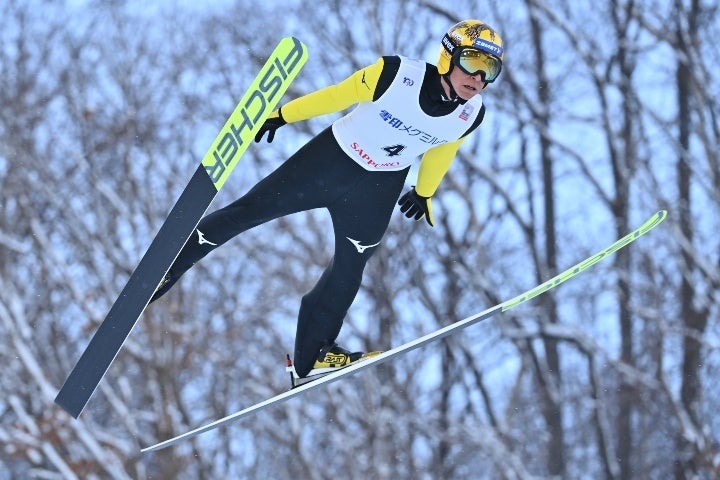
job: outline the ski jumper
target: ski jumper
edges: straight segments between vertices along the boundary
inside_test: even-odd
[[[216,248],[246,230],[282,216],[317,208],[326,208],[331,216],[335,238],[334,255],[315,286],[302,299],[299,311],[293,363],[299,376],[303,377],[311,370],[321,348],[335,341],[340,331],[344,318],[360,287],[364,266],[382,240],[411,164],[418,156],[423,155],[416,190],[419,195],[430,197],[434,194],[465,136],[480,125],[485,109],[479,94],[467,102],[445,100],[437,69],[432,65],[398,56],[380,58],[376,63],[358,71],[340,83],[311,93],[287,103],[280,110],[283,119],[289,123],[343,110],[358,103],[355,109],[313,138],[286,161],[236,201],[204,217],[170,269],[167,282],[152,299],[158,299],[195,263]]]

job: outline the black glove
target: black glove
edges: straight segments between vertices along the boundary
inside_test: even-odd
[[[269,144],[274,140],[275,131],[279,128],[287,124],[287,123],[283,118],[281,113],[281,109],[277,109],[277,116],[271,116],[267,118],[256,135],[254,140],[258,144],[262,139],[263,135],[268,131],[268,135],[267,140]]]
[[[434,218],[433,218],[431,201],[430,197],[423,197],[418,195],[414,187],[402,196],[398,201],[398,205],[401,205],[401,212],[404,213],[407,218],[413,218],[417,221],[424,217],[425,217],[430,226],[434,226]]]

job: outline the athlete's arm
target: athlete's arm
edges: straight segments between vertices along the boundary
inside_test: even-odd
[[[423,156],[419,167],[417,183],[415,189],[418,194],[423,197],[432,197],[435,193],[442,179],[449,169],[460,146],[464,142],[465,136],[455,141],[442,144],[427,151]]]
[[[288,123],[304,120],[322,115],[340,111],[360,102],[372,101],[384,66],[385,60],[381,58],[373,64],[355,72],[340,83],[326,87],[290,101],[281,107],[282,118]]]
[[[400,58],[396,57],[383,57],[373,64],[357,71],[340,83],[315,91],[291,101],[271,113],[261,127],[255,137],[255,142],[260,142],[267,132],[268,142],[272,142],[276,130],[286,124],[340,111],[360,102],[376,100],[384,93],[392,82],[399,68]]]
[[[465,132],[461,138],[455,141],[439,145],[429,150],[423,155],[419,169],[416,192],[423,197],[432,197],[437,189],[442,179],[449,169],[453,161],[460,146],[471,132],[478,128],[484,118],[485,112],[485,106],[483,105],[479,114],[469,129]]]

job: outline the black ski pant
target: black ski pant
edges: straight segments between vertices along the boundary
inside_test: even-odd
[[[331,215],[335,238],[334,256],[313,289],[302,298],[298,319],[295,344],[294,363],[298,374],[303,377],[311,370],[321,348],[335,341],[341,328],[345,316],[359,289],[365,265],[386,231],[393,209],[402,189],[409,169],[379,172],[365,170],[342,151],[332,133],[331,128],[327,128],[236,201],[204,217],[170,269],[168,283],[156,293],[153,300],[162,296],[183,273],[211,251],[248,229],[285,215],[321,207],[327,208]]]

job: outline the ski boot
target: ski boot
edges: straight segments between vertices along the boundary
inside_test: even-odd
[[[287,362],[286,371],[290,373],[291,383],[292,388],[299,386],[320,376],[323,376],[346,367],[354,363],[359,362],[380,354],[380,351],[364,352],[351,352],[339,346],[335,342],[322,347],[312,369],[303,380],[297,373],[288,353],[287,358]]]

